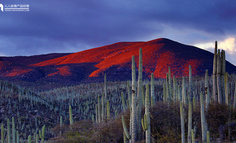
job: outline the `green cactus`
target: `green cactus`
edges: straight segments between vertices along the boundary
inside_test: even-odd
[[[28,138],[28,143],[31,143],[31,135],[29,135]]]
[[[152,72],[151,77],[151,106],[153,106],[156,100],[155,98],[154,91],[154,76]]]
[[[72,110],[71,105],[69,105],[69,117],[70,125],[73,125],[73,121]]]
[[[206,109],[208,109],[210,102],[210,95],[209,90],[208,77],[208,70],[206,70],[205,73],[205,89],[206,103]]]
[[[207,131],[207,143],[210,143],[210,133],[211,132]]]
[[[221,63],[220,50],[218,50],[217,57],[217,91],[218,99],[218,103],[221,103],[219,104],[223,103],[222,100],[221,84]]]
[[[192,89],[192,69],[190,64],[189,67],[189,89],[188,87],[189,91],[189,98],[192,103],[193,96]],[[190,132],[190,131],[189,130],[189,132]]]
[[[103,122],[105,117],[104,114],[105,116],[105,111],[104,107],[105,103],[103,102],[105,102],[104,98],[104,94],[102,94],[101,101],[101,109],[102,107],[101,112],[101,119]]]
[[[228,106],[229,104],[229,102],[230,96],[228,92],[229,87],[228,86],[228,73],[225,73],[224,78],[225,94],[225,102]]]
[[[202,136],[202,142],[206,142],[207,140],[207,138],[206,133],[207,135],[206,130],[206,123],[205,118],[204,103],[204,98],[202,92],[200,94],[200,99],[201,113],[201,122]]]
[[[143,93],[142,88],[143,87],[142,76],[143,65],[142,58],[142,48],[140,48],[139,51],[139,66],[138,83],[137,98],[137,139],[140,140],[141,140],[142,131],[141,127],[142,129],[141,124],[141,116],[142,100],[142,91]]]
[[[101,108],[100,102],[100,98],[98,94],[98,123],[102,122],[101,121],[101,111],[100,106]]]
[[[185,77],[182,77],[182,100],[183,104],[186,104],[187,103],[186,90],[185,81]]]
[[[212,89],[213,87],[213,92],[212,93],[214,100],[214,102],[217,102],[218,99],[217,94],[217,88],[216,83],[217,79],[216,81],[217,67],[217,41],[215,41],[215,49],[214,53],[213,68],[213,78],[212,82],[213,80],[212,84],[213,83]]]
[[[45,124],[42,128],[41,135],[41,142],[44,143],[45,133]]]
[[[124,94],[125,93],[121,92],[122,103],[123,111],[125,111],[125,105]]]
[[[36,141],[34,142],[39,143],[39,137],[37,133],[36,136]]]
[[[12,139],[13,143],[16,143],[16,133],[15,126],[14,117],[12,117]]]
[[[9,138],[11,138],[10,127],[10,122],[8,118],[7,121],[7,138],[8,136],[7,140],[8,138],[8,143],[11,143],[11,139]]]
[[[195,143],[195,136],[194,131],[195,130],[191,129],[192,142],[193,143]]]
[[[180,101],[180,113],[181,127],[181,142],[184,143],[185,143],[185,133],[184,120],[184,113],[182,101]]]
[[[131,111],[130,121],[131,125],[130,133],[131,135],[131,142],[135,142],[137,138],[137,134],[136,130],[137,132],[136,125],[137,125],[136,122],[137,118],[136,120],[136,80],[135,65],[135,60],[133,55],[132,57],[132,96]]]
[[[146,131],[147,129],[147,125],[148,127],[147,122],[146,115],[144,113],[144,117],[145,118],[141,119],[141,123],[142,125],[143,131]]]
[[[105,72],[104,79],[104,90],[105,94],[104,101],[106,101],[108,97],[107,96],[107,76]],[[103,116],[104,120],[106,117],[106,111],[104,109],[104,115],[103,113],[104,118]],[[106,106],[104,103],[104,108]]]
[[[145,104],[145,111],[146,119],[146,123],[145,123],[147,128],[146,133],[146,143],[150,143],[151,141],[151,133],[150,118],[150,114],[149,110],[150,106],[149,93],[149,86],[147,83],[146,87],[146,91]]]
[[[125,123],[124,116],[122,114],[122,124],[125,135],[128,140],[132,138],[131,137],[129,134],[127,127]]]
[[[191,143],[191,136],[192,122],[192,103],[193,102],[189,101],[189,105],[188,118],[188,143]]]
[[[107,102],[107,120],[110,120],[110,105],[108,99]]]

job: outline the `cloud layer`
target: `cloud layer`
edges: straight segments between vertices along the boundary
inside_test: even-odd
[[[200,0],[196,1],[180,0],[173,1],[171,0],[128,0],[91,0],[87,1],[81,0],[69,0],[65,1],[51,0],[11,0],[5,1],[1,0],[0,3],[4,4],[21,4],[25,3],[30,5],[30,12],[0,12],[0,45],[1,54],[6,55],[27,55],[48,53],[57,52],[75,52],[104,45],[122,41],[144,41],[164,37],[184,43],[189,44],[194,44],[212,42],[216,40],[222,41],[229,37],[236,38],[236,1],[226,1],[218,0],[210,1]],[[235,53],[231,44],[231,49],[225,50]]]

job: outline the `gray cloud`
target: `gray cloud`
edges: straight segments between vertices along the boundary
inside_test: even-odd
[[[180,0],[173,1],[171,0],[128,0],[86,0],[69,0],[65,1],[51,0],[10,0],[6,1],[0,1],[0,3],[6,4],[17,3],[26,3],[30,4],[30,12],[8,12],[0,13],[0,31],[1,43],[4,43],[1,49],[7,48],[5,53],[6,55],[29,54],[38,54],[50,52],[65,52],[70,48],[69,52],[90,48],[121,41],[152,40],[148,37],[157,38],[165,36],[168,38],[180,37],[186,41],[191,41],[196,42],[196,40],[201,39],[200,41],[216,39],[229,35],[235,35],[236,29],[236,1],[226,1],[218,0],[210,1],[200,0],[196,1]],[[173,32],[168,29],[175,29]],[[18,52],[14,52],[17,47]],[[179,38],[172,40],[179,40]],[[185,34],[182,33],[184,30]]]

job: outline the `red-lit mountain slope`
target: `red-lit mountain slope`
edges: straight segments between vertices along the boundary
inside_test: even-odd
[[[92,81],[103,78],[105,72],[110,80],[131,80],[131,58],[133,54],[135,57],[137,68],[138,70],[138,64],[139,48],[142,48],[143,54],[143,72],[144,78],[150,77],[150,75],[153,71],[155,78],[165,78],[166,74],[168,71],[168,67],[171,67],[171,73],[177,77],[186,76],[188,75],[188,68],[191,64],[193,75],[204,75],[205,70],[208,69],[210,74],[212,74],[213,53],[191,46],[185,45],[165,38],[161,38],[145,42],[121,42],[105,46],[70,54],[56,54],[42,55],[27,57],[4,57],[0,58],[0,78],[7,78],[11,80],[46,83],[50,82],[57,83],[64,83],[66,82],[72,84],[83,81]],[[236,73],[236,67],[227,61],[226,66],[227,73]]]
[[[31,65],[33,67],[54,66],[71,64],[86,63],[95,63],[96,70],[89,74],[89,77],[97,77],[101,76],[112,67],[116,67],[116,70],[123,69],[130,70],[131,64],[131,58],[134,54],[137,64],[138,62],[139,48],[142,48],[143,54],[143,66],[144,74],[149,76],[153,71],[155,78],[165,78],[169,66],[171,67],[172,75],[179,77],[188,75],[188,68],[190,64],[192,66],[193,74],[194,75],[200,74],[201,76],[207,68],[211,74],[212,68],[213,54],[204,50],[191,46],[181,44],[168,39],[162,38],[146,42],[125,42],[117,43],[110,45],[93,49],[87,50],[80,52],[57,58]],[[228,63],[227,69],[230,71],[236,67]],[[118,71],[114,71],[115,74]],[[109,72],[112,73],[112,71]]]

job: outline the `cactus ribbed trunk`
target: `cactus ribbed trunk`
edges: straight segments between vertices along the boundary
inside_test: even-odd
[[[105,108],[104,106],[106,104],[103,102],[105,102],[104,98],[104,94],[102,94],[101,101],[101,109],[102,107],[101,112],[101,121],[104,121],[105,117],[104,118]]]
[[[139,52],[139,67],[138,82],[137,100],[137,139],[140,140],[141,140],[142,136],[142,130],[141,121],[141,117],[142,101],[142,89],[143,85],[142,80],[142,71],[143,67],[142,62],[142,50],[140,47]]]
[[[185,143],[185,133],[184,120],[184,115],[183,104],[181,100],[180,102],[180,113],[181,127],[181,143]]]
[[[206,70],[205,73],[205,89],[206,103],[206,109],[208,109],[210,102],[210,96],[209,89],[208,76],[208,70]]]
[[[169,94],[171,100],[172,97],[172,88],[171,75],[171,71],[169,66],[168,68],[168,78],[169,82],[168,80],[169,86]]]
[[[69,117],[70,125],[73,125],[73,122],[72,109],[70,104],[69,109]]]
[[[185,77],[183,77],[182,80],[182,100],[183,104],[186,104],[187,102],[186,92],[185,81]]]
[[[207,141],[207,137],[206,134],[207,136],[206,125],[205,117],[204,104],[204,98],[202,92],[200,94],[200,99],[201,113],[201,122],[202,136],[202,142],[206,142]]]
[[[147,83],[146,87],[146,91],[145,104],[145,108],[146,122],[147,127],[146,134],[146,143],[150,143],[151,141],[151,135],[149,134],[151,134],[150,119],[149,104],[150,104],[149,97],[149,86]]]
[[[193,102],[189,101],[189,105],[188,118],[188,143],[191,143],[191,136],[192,122],[192,103]]]
[[[225,95],[226,97],[225,93],[224,80],[224,76],[226,72],[225,66],[226,68],[225,63],[225,52],[223,49],[220,54],[221,60],[221,87],[222,101],[223,103],[227,103],[226,102],[225,98],[226,99]]]
[[[236,108],[236,81],[235,79],[235,84],[234,97],[233,108]]]
[[[193,143],[195,143],[195,136],[194,131],[195,130],[191,129],[192,142]]]
[[[8,138],[8,143],[11,143],[11,139],[10,126],[10,122],[8,118],[7,121],[7,138],[8,136],[7,140]]]
[[[213,88],[212,95],[214,99],[214,102],[218,102],[216,101],[218,100],[217,93],[216,80],[217,82],[216,78],[217,68],[217,42],[216,40],[215,45],[214,57],[213,62],[213,77],[212,75],[213,80],[212,78],[213,83],[213,87],[211,88]]]
[[[107,101],[107,105],[106,103],[107,107],[107,120],[110,120],[110,105],[108,99]]]
[[[152,72],[151,77],[151,106],[153,106],[154,105],[156,101],[154,93],[154,76]],[[144,91],[143,90],[143,92],[144,92]]]
[[[16,143],[16,135],[15,124],[14,117],[12,117],[12,139],[13,143]]]
[[[100,114],[101,111],[100,106],[101,108],[100,102],[100,98],[98,94],[98,123],[102,122],[101,121],[101,112]]]
[[[189,99],[192,103],[193,96],[192,89],[192,69],[190,64],[189,67]]]
[[[107,99],[107,75],[105,73],[104,78],[104,90],[105,94],[104,101],[108,100]],[[104,109],[104,111],[103,115],[105,120],[106,117],[106,111]],[[106,104],[106,102],[104,105],[105,108]]]
[[[175,103],[177,100],[177,85],[176,80],[174,75],[173,78],[173,96]]]
[[[137,135],[136,130],[137,130],[136,127],[136,80],[135,65],[135,59],[133,55],[132,58],[132,95],[131,110],[131,128],[130,133],[131,131],[130,135],[131,133],[131,143],[137,142],[136,141],[137,137],[135,136]]]
[[[221,84],[221,63],[220,50],[218,50],[217,57],[217,89],[218,99],[218,103],[221,103],[219,104],[223,103],[222,100]]]
[[[224,76],[224,80],[225,92],[225,102],[228,106],[229,104],[230,97],[228,96],[230,96],[228,90],[229,89],[228,84],[228,74],[227,72]]]

